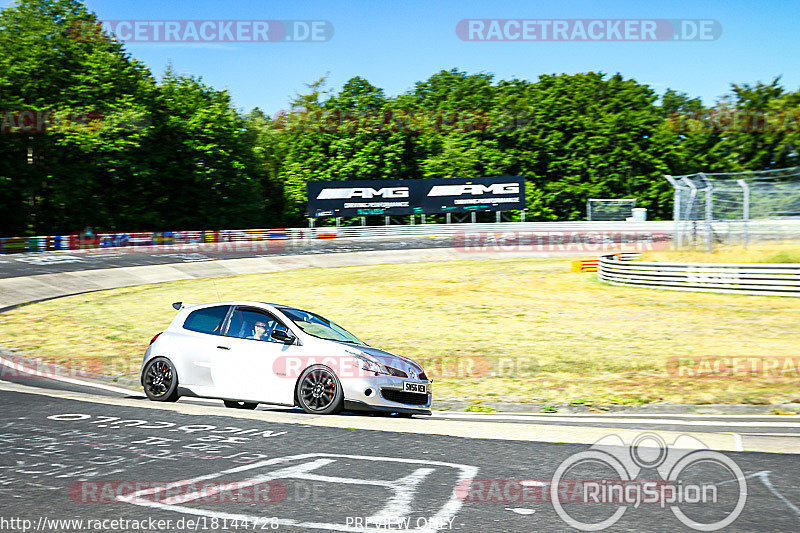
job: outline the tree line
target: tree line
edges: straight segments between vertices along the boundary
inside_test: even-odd
[[[492,74],[443,70],[394,97],[359,76],[336,89],[327,87],[325,77],[310,83],[290,103],[287,111],[270,115],[257,108],[245,113],[236,109],[228,92],[212,88],[199,77],[179,75],[169,68],[158,78],[125,50],[124,44],[99,31],[84,31],[98,20],[79,0],[21,0],[0,15],[0,235],[71,233],[87,226],[108,231],[133,231],[294,226],[305,224],[305,185],[309,180],[404,179],[525,175],[529,220],[583,220],[587,198],[634,198],[655,218],[671,218],[672,189],[662,175],[780,168],[800,164],[800,91],[786,90],[780,81],[732,84],[729,94],[708,107],[699,99],[669,88],[660,96],[652,87],[624,77],[596,72],[542,75],[536,80],[497,80]]]

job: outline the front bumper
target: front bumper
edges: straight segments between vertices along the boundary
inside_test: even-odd
[[[340,379],[343,389],[346,409],[396,412],[422,414],[431,414],[430,410],[432,398],[430,381],[381,375],[375,376]],[[410,382],[424,384],[428,387],[428,392],[424,394],[407,393],[403,392],[403,382]],[[371,390],[371,394],[367,394]]]

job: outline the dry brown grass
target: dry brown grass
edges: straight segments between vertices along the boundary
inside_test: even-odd
[[[705,263],[752,263],[756,262],[773,263],[800,263],[800,242],[787,242],[785,243],[761,243],[752,245],[745,249],[740,246],[716,246],[710,254],[704,251],[688,249],[678,250],[653,251],[644,253],[639,259],[643,261],[694,262]]]

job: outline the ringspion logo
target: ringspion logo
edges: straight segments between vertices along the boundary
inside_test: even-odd
[[[746,479],[740,467],[726,455],[709,449],[699,440],[689,435],[679,435],[670,447],[660,435],[653,433],[641,433],[626,447],[624,442],[618,435],[609,435],[595,442],[589,450],[572,454],[559,465],[549,484],[550,501],[559,517],[570,526],[581,531],[599,531],[614,526],[628,510],[634,512],[643,505],[655,505],[661,508],[668,508],[683,525],[699,531],[715,531],[731,525],[740,515],[745,505],[748,493]],[[572,505],[560,497],[561,487],[569,480],[579,480],[580,494],[578,504],[592,503],[592,510],[583,505]],[[640,480],[640,473],[655,471],[662,481]],[[605,478],[608,473],[613,474],[613,479]],[[702,508],[706,513],[697,513]]]

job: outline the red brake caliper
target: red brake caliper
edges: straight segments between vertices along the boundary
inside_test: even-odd
[[[333,394],[334,388],[334,384],[332,380],[331,379],[329,390],[330,388],[330,392],[328,395],[329,399],[333,399],[334,395]]]

